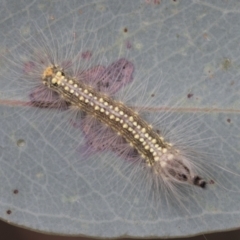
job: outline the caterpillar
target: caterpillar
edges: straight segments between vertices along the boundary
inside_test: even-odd
[[[195,231],[200,233],[205,221],[201,214],[225,208],[222,199],[216,207],[216,198],[221,200],[229,191],[233,197],[238,194],[231,191],[238,183],[226,166],[237,169],[236,165],[231,165],[232,156],[227,143],[223,144],[215,127],[215,122],[222,122],[228,114],[231,124],[227,121],[222,129],[226,129],[237,120],[228,113],[206,108],[202,92],[206,91],[204,83],[206,75],[197,81],[190,81],[195,77],[179,59],[180,55],[173,56],[171,68],[167,66],[160,48],[148,55],[141,52],[146,47],[140,37],[135,38],[130,35],[122,38],[118,34],[113,42],[101,40],[106,36],[102,27],[96,36],[94,26],[90,24],[93,30],[88,32],[82,24],[84,19],[79,15],[73,24],[67,22],[64,14],[58,22],[53,18],[45,22],[41,15],[32,23],[27,23],[22,29],[31,29],[29,35],[23,36],[29,31],[24,31],[16,37],[13,44],[1,56],[1,94],[3,109],[3,122],[7,123],[5,141],[10,146],[8,151],[3,151],[4,164],[20,170],[25,181],[33,182],[37,190],[33,193],[47,198],[50,191],[53,197],[46,207],[40,198],[31,205],[23,206],[23,210],[35,212],[34,205],[38,206],[38,200],[43,208],[42,213],[53,214],[60,211],[67,226],[69,218],[75,218],[82,223],[89,220],[108,222],[113,221],[117,229],[108,225],[107,231],[103,232],[103,223],[93,235],[116,236],[125,232],[120,228],[128,229],[130,235],[141,235],[143,231],[133,232],[148,221],[156,227],[153,231],[148,230],[147,235],[157,234],[160,222],[162,229],[167,224],[175,225],[175,218],[192,218],[199,228]],[[12,183],[12,188],[16,189],[28,199],[33,199],[33,195],[27,193],[31,185],[22,180]],[[124,26],[120,30],[124,36],[132,31]],[[63,232],[60,224],[54,221],[56,232]],[[46,231],[52,231],[45,224],[44,216],[41,227]],[[81,228],[81,233],[90,234],[94,224],[88,230]],[[11,209],[11,217],[14,223],[15,211]],[[114,219],[114,215],[121,220],[119,226]],[[178,229],[171,235],[179,235]],[[23,225],[30,226],[25,221]]]

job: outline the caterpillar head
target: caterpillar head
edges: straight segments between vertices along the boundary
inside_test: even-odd
[[[197,175],[191,166],[191,165],[187,159],[179,154],[180,153],[175,153],[171,155],[174,157],[168,158],[163,156],[160,161],[154,163],[154,168],[156,173],[160,173],[164,175],[164,177],[173,182],[180,183],[184,183],[197,186],[203,188],[205,188],[207,184],[207,181],[202,178],[203,177]]]

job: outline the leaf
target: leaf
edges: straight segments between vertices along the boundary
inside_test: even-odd
[[[217,140],[212,149],[208,145],[206,151],[222,155],[219,164],[240,173],[239,159],[240,127],[239,108],[239,58],[240,54],[239,41],[240,7],[238,1],[124,1],[111,0],[101,1],[56,1],[52,2],[41,0],[34,2],[13,0],[0,2],[0,36],[1,40],[0,77],[1,98],[0,113],[1,118],[0,157],[0,216],[4,221],[38,231],[69,235],[82,235],[104,237],[119,237],[123,235],[134,237],[185,237],[197,234],[239,228],[240,215],[239,178],[233,174],[220,171],[227,187],[235,191],[228,191],[223,187],[216,185],[207,190],[200,199],[192,197],[187,206],[187,212],[179,211],[165,202],[159,207],[148,204],[144,191],[139,194],[130,181],[127,171],[131,171],[131,164],[119,162],[118,157],[107,153],[94,154],[86,159],[82,159],[78,147],[85,139],[76,128],[70,127],[64,112],[57,113],[52,116],[51,111],[31,108],[27,109],[19,104],[14,104],[17,80],[12,77],[15,69],[10,70],[3,56],[15,51],[23,44],[23,37],[31,42],[30,37],[36,29],[27,28],[29,22],[34,21],[40,28],[46,29],[46,17],[54,30],[62,32],[72,25],[72,18],[76,18],[76,37],[83,40],[78,49],[85,51],[96,43],[96,50],[104,56],[91,65],[101,64],[105,66],[122,57],[130,58],[135,64],[135,78],[141,78],[143,85],[148,80],[147,91],[153,89],[161,83],[163,87],[156,93],[158,107],[167,102],[172,104],[181,99],[186,99],[182,107],[195,113],[199,110],[208,112],[199,121],[205,130],[203,137],[208,139],[214,136]],[[6,102],[4,88],[13,93],[7,97],[10,102]],[[103,161],[104,157],[111,162]]]

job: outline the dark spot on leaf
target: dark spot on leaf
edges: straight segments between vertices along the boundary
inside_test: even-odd
[[[128,33],[128,29],[125,27],[123,31],[126,33],[127,31]]]
[[[151,97],[154,97],[155,96],[154,92],[152,95],[151,93]]]
[[[186,96],[189,98],[190,98],[194,95],[191,93],[190,93]]]
[[[25,141],[23,139],[19,139],[18,141],[17,139],[17,146],[20,147],[24,147],[25,145]]]
[[[227,120],[228,123],[231,123],[231,119],[229,117]]]
[[[15,194],[18,194],[19,190],[18,192],[18,189],[17,189],[13,190],[14,195]]]
[[[7,210],[6,212],[9,216],[12,212],[11,210]]]

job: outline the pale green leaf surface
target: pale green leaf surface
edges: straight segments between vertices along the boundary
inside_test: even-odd
[[[25,24],[34,20],[44,30],[46,18],[54,17],[53,28],[64,32],[65,23],[72,22],[73,16],[78,16],[78,34],[89,37],[85,49],[93,40],[103,47],[102,52],[106,54],[102,59],[103,64],[120,57],[125,57],[133,60],[135,65],[135,74],[139,77],[141,71],[149,72],[153,77],[149,77],[150,87],[156,86],[160,80],[169,85],[167,95],[169,99],[185,98],[189,92],[193,95],[185,107],[204,108],[214,108],[221,109],[214,113],[204,115],[202,122],[206,131],[206,138],[214,137],[218,139],[214,151],[223,156],[221,164],[240,173],[240,128],[240,97],[240,58],[240,5],[237,0],[223,1],[156,1],[152,0],[132,1],[121,0],[97,1],[58,1],[0,0],[0,52],[4,55],[6,50],[13,51],[18,47],[15,42],[21,43],[20,31]],[[27,117],[32,116],[32,111],[19,111],[20,106],[13,107],[6,105],[0,99],[0,125],[0,218],[7,222],[40,231],[66,235],[82,235],[104,237],[134,236],[139,237],[182,237],[203,233],[240,228],[240,192],[229,192],[225,189],[214,186],[202,194],[206,204],[202,207],[196,202],[188,202],[188,213],[182,213],[165,206],[155,209],[144,200],[135,196],[126,186],[131,186],[124,174],[124,166],[119,170],[118,166],[103,170],[102,161],[97,161],[101,154],[93,155],[87,162],[80,158],[78,150],[71,151],[83,138],[79,139],[76,129],[56,127],[59,121],[59,115],[54,115],[50,122],[40,121],[48,117],[44,115],[32,121]],[[0,84],[1,90],[10,83],[11,71],[5,69],[6,63],[2,56],[0,62]],[[240,185],[240,179],[229,174],[225,184],[238,190]],[[133,47],[127,55],[122,49],[128,42]],[[118,188],[112,188],[111,176],[116,176]],[[160,103],[162,97],[157,93]],[[123,32],[125,28],[129,29],[127,33]],[[14,93],[10,100],[14,99]]]

